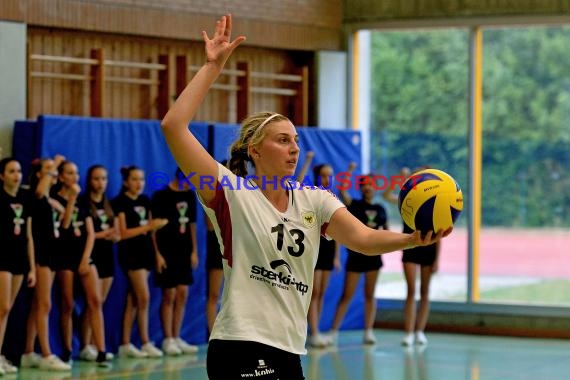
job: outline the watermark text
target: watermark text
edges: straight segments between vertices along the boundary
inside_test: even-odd
[[[306,176],[299,181],[293,176],[276,177],[250,175],[243,177],[236,177],[222,176],[219,182],[215,176],[205,175],[199,175],[194,172],[187,175],[180,175],[177,182],[179,190],[188,189],[195,190],[215,190],[216,186],[233,190],[301,189],[300,188],[348,191],[352,189],[360,190],[365,186],[370,186],[375,190],[381,191],[390,190],[401,190],[406,180],[411,180],[414,188],[419,177],[406,177],[402,175],[387,176],[381,175],[357,175],[347,172],[341,172],[327,178],[315,181],[310,176]],[[152,191],[161,190],[169,186],[172,179],[165,172],[154,172],[147,175],[146,182]]]

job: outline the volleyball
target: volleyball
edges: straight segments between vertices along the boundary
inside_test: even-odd
[[[425,234],[430,231],[438,232],[452,227],[463,209],[463,196],[460,187],[455,179],[444,171],[433,169],[424,169],[411,174],[403,184],[398,197],[398,208],[404,223],[413,230],[418,230]]]

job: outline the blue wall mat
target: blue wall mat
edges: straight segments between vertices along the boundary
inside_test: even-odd
[[[39,141],[37,121],[17,121],[15,124],[12,143],[14,156],[21,164],[24,182],[27,182],[31,162],[36,158],[38,158],[39,152]]]

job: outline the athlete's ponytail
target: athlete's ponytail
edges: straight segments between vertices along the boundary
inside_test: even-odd
[[[230,157],[228,167],[236,175],[244,177],[248,175],[247,168],[247,162],[253,162],[249,154],[249,147],[259,144],[265,136],[264,127],[273,121],[289,120],[284,116],[277,113],[264,111],[248,117],[242,122],[238,139],[231,145],[230,152]]]

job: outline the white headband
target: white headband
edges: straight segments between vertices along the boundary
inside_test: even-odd
[[[252,135],[252,138],[260,133],[260,132],[265,125],[269,123],[272,119],[281,115],[278,113],[274,113],[268,117],[257,127],[255,131]],[[251,157],[249,153],[249,148],[247,153],[248,157]]]
[[[275,113],[266,118],[259,126],[256,130],[255,134],[259,131],[274,118],[281,115],[279,113]]]

